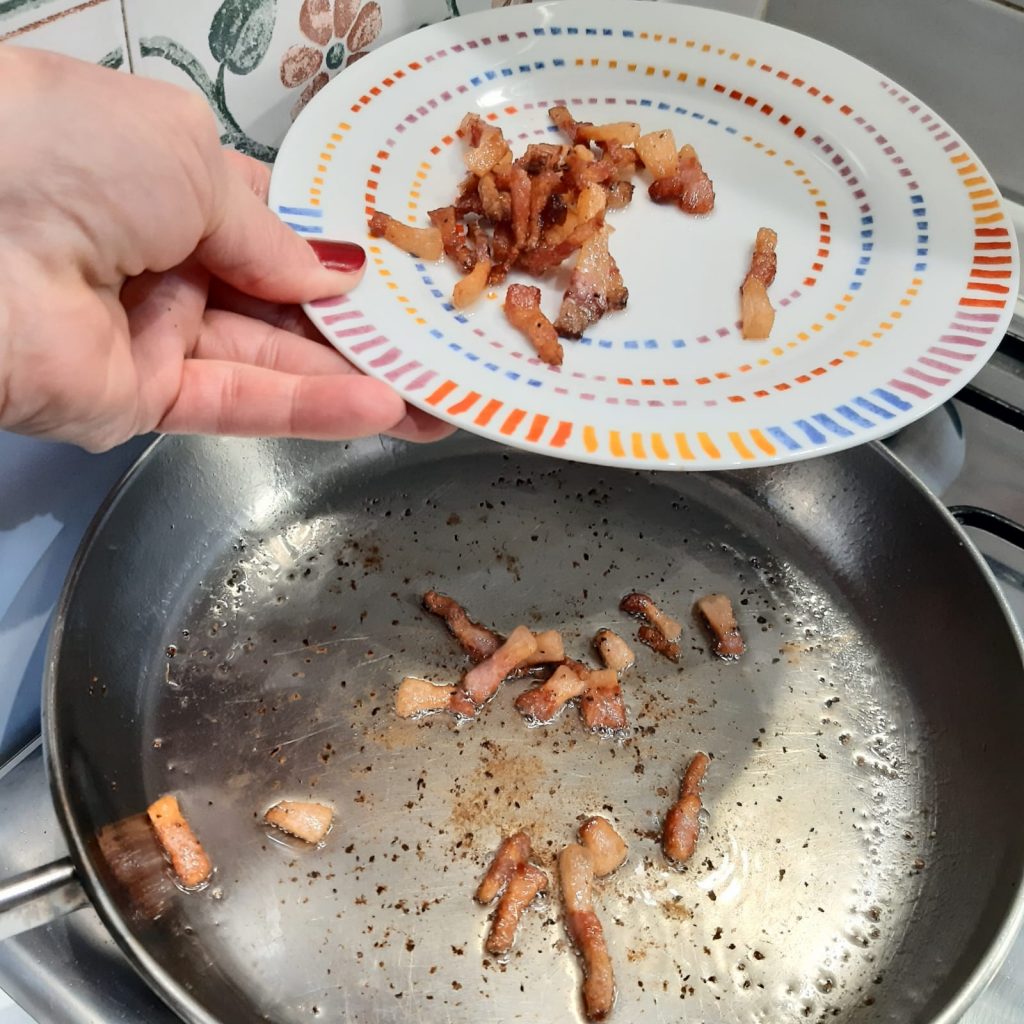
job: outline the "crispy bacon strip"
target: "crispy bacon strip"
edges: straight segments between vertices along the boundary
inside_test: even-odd
[[[503,309],[509,323],[530,341],[542,361],[550,365],[561,366],[563,359],[563,350],[554,327],[540,309],[541,290],[534,286],[513,284],[508,287]]]
[[[502,892],[517,868],[527,862],[532,852],[531,838],[524,832],[518,832],[502,840],[484,877],[478,887],[474,898],[480,903],[485,905],[491,902]]]
[[[562,180],[566,186],[581,191],[591,184],[603,184],[615,179],[618,173],[618,168],[612,160],[605,158],[597,159],[588,146],[578,145],[571,150],[566,159],[566,170]]]
[[[643,135],[637,142],[636,153],[655,180],[669,178],[678,171],[679,157],[676,147],[674,136],[671,130],[660,130]]]
[[[517,265],[531,275],[539,276],[558,266],[598,233],[603,224],[603,214],[581,222],[575,219],[565,237],[554,243],[543,242],[535,249],[527,253],[519,254]],[[569,223],[568,217],[561,227]]]
[[[567,107],[563,106],[549,107],[549,116],[551,120],[573,145],[579,143],[578,133],[581,126],[573,117]],[[586,121],[582,124],[587,126]]]
[[[478,707],[491,698],[506,678],[526,661],[537,649],[536,639],[529,629],[524,626],[517,626],[501,647],[490,656],[466,673],[462,683],[463,690]]]
[[[182,813],[176,797],[170,794],[161,797],[148,807],[147,814],[160,844],[169,857],[174,873],[185,887],[192,888],[201,884],[209,878],[213,870],[210,859]]]
[[[415,228],[398,221],[381,211],[374,211],[369,222],[370,235],[374,237],[382,237],[399,248],[418,258],[429,261],[441,260],[444,252],[441,233],[436,227],[428,228]]]
[[[456,198],[453,205],[459,218],[471,214],[483,215],[484,211],[481,202],[481,196],[478,185],[483,179],[478,179],[475,174],[469,173],[460,184]]]
[[[487,285],[492,267],[491,260],[484,256],[475,265],[472,270],[457,282],[454,287],[452,297],[452,305],[457,309],[465,309],[474,304]]]
[[[464,153],[464,160],[468,169],[478,177],[483,177],[502,161],[511,152],[500,128],[486,124],[477,114],[467,114],[459,129],[469,140],[471,148]]]
[[[630,183],[634,175],[639,169],[641,162],[636,149],[619,144],[613,141],[598,143],[604,151],[606,156],[614,166],[616,170],[612,186]]]
[[[542,230],[542,216],[550,199],[560,185],[562,178],[561,173],[555,170],[541,170],[531,180],[530,204],[527,231],[524,245],[525,249],[533,249],[539,244]]]
[[[628,845],[606,818],[594,816],[586,819],[580,826],[578,832],[580,842],[587,851],[593,866],[594,874],[598,877],[603,877],[612,873],[620,867],[628,855]]]
[[[476,716],[478,709],[476,705],[469,697],[461,686],[458,686],[450,699],[447,710],[460,718],[470,719]]]
[[[668,641],[657,628],[646,624],[639,627],[637,633],[637,639],[644,644],[673,662],[677,662],[680,654],[680,646],[677,642]]]
[[[531,197],[532,187],[530,178],[525,170],[520,166],[514,165],[510,174],[511,218],[514,244],[517,250],[524,247],[528,239],[531,208]]]
[[[489,283],[493,285],[504,281],[509,267],[518,255],[514,245],[510,224],[506,223],[498,223],[494,225],[491,244],[492,248],[493,262]]]
[[[459,230],[457,211],[454,206],[448,206],[429,211],[428,216],[431,222],[440,232],[444,251],[446,255],[456,263],[463,272],[467,272],[472,269],[476,261],[476,257]]]
[[[448,710],[456,690],[454,686],[437,685],[416,677],[406,677],[402,681],[396,693],[395,708],[398,717],[406,719]]]
[[[588,327],[597,322],[608,310],[624,308],[629,293],[622,283],[621,275],[608,248],[608,228],[603,226],[582,246],[554,326],[561,336],[578,339]]]
[[[552,721],[569,701],[582,695],[587,690],[588,682],[566,665],[560,665],[546,682],[520,693],[515,701],[515,706],[524,717],[540,724],[546,724]]]
[[[693,854],[699,834],[699,817],[702,806],[700,791],[710,759],[706,753],[699,752],[691,760],[684,774],[679,798],[666,815],[662,832],[662,847],[666,858],[677,864],[685,863]]]
[[[776,246],[778,237],[771,228],[760,228],[757,233],[749,271],[741,287],[741,310],[742,336],[749,340],[764,340],[768,338],[774,324],[775,312],[768,297],[766,289],[774,282],[777,266]]]
[[[649,187],[650,198],[657,203],[675,202],[683,211],[692,214],[705,214],[713,209],[715,196],[712,181],[704,170],[692,146],[686,145],[681,148],[678,154],[678,166],[674,173],[666,177],[656,178]]]
[[[422,601],[425,610],[444,619],[446,626],[451,634],[468,654],[473,662],[478,663],[491,656],[503,644],[503,638],[498,634],[471,620],[463,607],[451,597],[432,590],[424,594]]]
[[[713,594],[697,600],[696,609],[700,618],[710,634],[714,653],[724,660],[735,660],[745,652],[745,646],[730,599],[725,594]]]
[[[634,186],[632,182],[624,181],[618,181],[613,183],[608,187],[607,204],[607,209],[620,209],[630,204],[632,200],[634,192]]]
[[[491,259],[491,250],[490,241],[479,220],[472,220],[467,229],[467,242],[477,262]]]
[[[627,713],[620,683],[616,672],[612,668],[598,671],[588,671],[587,687],[580,701],[580,714],[587,728],[596,731],[618,732],[627,726]]]
[[[313,845],[321,842],[330,830],[333,819],[333,810],[323,804],[307,802],[281,801],[266,812],[264,817],[266,822]]]
[[[537,645],[536,651],[525,660],[524,665],[531,666],[564,662],[565,656],[564,643],[560,633],[555,630],[547,630],[534,635]]]
[[[627,724],[627,716],[625,704],[617,674],[613,669],[607,669],[595,671],[568,657],[564,663],[584,680],[587,688],[580,701],[580,714],[586,726],[592,730],[611,731],[616,732],[625,728]]]
[[[398,717],[405,719],[422,717],[439,712],[447,712],[462,718],[471,718],[476,716],[477,707],[459,686],[438,685],[416,677],[406,677],[402,681],[396,693],[395,707]]]
[[[620,603],[620,608],[628,614],[644,619],[654,626],[670,641],[678,641],[682,633],[682,625],[662,611],[648,595],[636,592],[632,592],[624,597]]]
[[[558,864],[561,892],[564,906],[567,931],[583,963],[582,997],[586,1018],[591,1021],[603,1021],[611,1011],[615,996],[614,975],[602,928],[594,908],[592,896],[593,867],[589,853],[579,844],[572,844],[561,851]]]
[[[524,153],[517,162],[524,168],[531,177],[545,172],[554,171],[561,172],[569,147],[562,145],[543,143],[529,144]]]
[[[611,630],[602,628],[594,637],[594,645],[606,667],[620,673],[631,667],[635,662],[635,654],[623,638]]]
[[[634,146],[640,138],[640,129],[638,124],[633,122],[614,122],[600,125],[588,124],[577,124],[576,137],[576,142],[591,143],[615,143],[621,146]]]
[[[488,952],[496,956],[505,956],[512,951],[520,919],[524,912],[537,896],[548,889],[548,877],[544,871],[529,862],[517,866],[509,880],[495,912],[485,947]]]
[[[479,198],[480,212],[495,224],[511,220],[511,198],[507,191],[499,189],[493,175],[489,173],[479,180],[477,191]]]

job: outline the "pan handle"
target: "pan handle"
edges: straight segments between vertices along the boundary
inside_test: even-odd
[[[55,920],[88,904],[87,897],[77,878],[73,864],[68,857],[44,866],[32,869],[0,883],[0,941]]]
[[[949,511],[960,524],[984,531],[1024,550],[1024,527],[1013,520],[997,513],[976,506],[958,505],[949,507]]]

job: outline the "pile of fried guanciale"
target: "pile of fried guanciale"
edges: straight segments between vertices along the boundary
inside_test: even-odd
[[[488,287],[502,284],[512,269],[540,280],[572,257],[576,261],[553,323],[541,309],[541,290],[532,284],[510,283],[503,306],[508,322],[529,340],[542,362],[561,366],[564,352],[558,337],[578,339],[607,313],[625,308],[629,293],[609,245],[612,229],[606,214],[626,207],[633,201],[636,177],[644,170],[649,177],[647,192],[654,203],[674,205],[689,215],[709,214],[716,200],[713,185],[691,144],[678,147],[670,129],[642,134],[638,123],[622,122],[600,125],[576,121],[565,106],[555,106],[548,113],[566,140],[561,143],[533,143],[516,159],[500,128],[474,113],[466,114],[458,133],[469,145],[464,159],[469,171],[451,205],[430,211],[431,228],[415,228],[376,210],[371,216],[370,231],[423,260],[451,259],[463,275],[453,290],[452,305],[460,310],[471,306]],[[775,233],[761,228],[756,243],[755,258],[741,288],[744,338],[767,338],[775,315],[766,293],[775,273]]]
[[[535,632],[520,624],[505,637],[473,620],[455,599],[431,590],[423,596],[424,609],[443,620],[472,663],[457,685],[439,685],[417,677],[405,677],[396,691],[396,713],[403,718],[416,718],[444,711],[462,720],[475,719],[507,680],[529,680],[531,684],[517,695],[513,704],[527,722],[538,726],[553,722],[571,702],[577,702],[582,723],[591,731],[622,736],[629,723],[620,679],[637,661],[631,646],[611,629],[599,629],[592,642],[604,668],[594,670],[566,655],[562,634],[554,630]],[[613,874],[628,858],[628,846],[611,823],[603,817],[589,817],[578,827],[579,842],[564,847],[556,860],[565,926],[582,968],[581,996],[585,1017],[593,1022],[607,1018],[615,1001],[615,985],[612,962],[593,898],[593,881]],[[504,958],[511,953],[525,909],[552,889],[545,869],[530,861],[533,846],[527,833],[517,832],[503,840],[474,898],[483,906],[497,901],[485,947],[487,954]],[[683,773],[678,796],[664,815],[660,839],[666,866],[681,868],[694,854],[701,826],[703,780],[712,758],[700,751],[692,757]],[[683,626],[646,594],[632,591],[620,601],[620,610],[640,620],[636,639],[664,657],[677,663]],[[714,593],[698,600],[693,610],[709,636],[713,654],[732,662],[745,653],[745,645],[728,596]]]

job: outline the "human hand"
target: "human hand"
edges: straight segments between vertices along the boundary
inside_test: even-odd
[[[343,439],[383,432],[410,439],[431,441],[451,429],[407,405],[389,385],[361,375],[321,338],[295,304],[348,292],[363,275],[365,255],[357,244],[341,243],[321,249],[324,266],[311,246],[281,223],[264,205],[270,173],[260,164],[220,147],[214,120],[202,99],[169,85],[113,72],[50,54],[0,46],[0,224],[0,428],[103,450],[148,431]]]

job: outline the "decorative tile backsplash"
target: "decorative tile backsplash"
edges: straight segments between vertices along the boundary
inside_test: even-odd
[[[449,16],[446,0],[189,0],[186,18],[179,7],[162,0],[124,0],[133,71],[202,91],[219,120],[225,142],[258,159],[271,160],[289,125],[308,100],[338,72],[377,45],[431,21]]]
[[[0,39],[50,49],[170,82],[203,93],[220,124],[223,141],[254,157],[271,162],[288,127],[311,97],[337,73],[380,44],[430,23],[495,7],[509,6],[531,0],[0,0]],[[757,15],[766,0],[708,0],[707,5]]]

